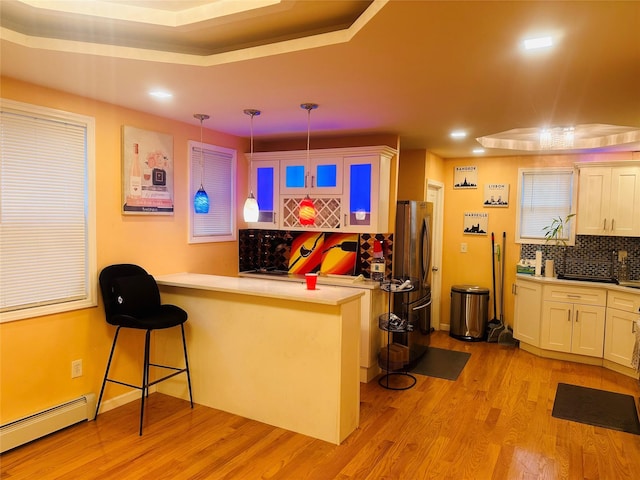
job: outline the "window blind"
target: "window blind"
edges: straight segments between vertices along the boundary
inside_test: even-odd
[[[520,170],[519,238],[524,242],[531,240],[545,240],[543,227],[550,225],[553,219],[560,217],[564,219],[573,209],[573,183],[574,173],[572,169],[555,170],[542,169],[538,170]],[[568,240],[573,237],[572,223],[564,231],[565,236],[564,240]]]
[[[190,243],[198,243],[236,240],[236,235],[235,187],[236,183],[236,154],[235,150],[205,144],[201,146],[199,142],[190,142],[190,154],[191,190],[189,203],[191,223],[190,236]],[[200,181],[208,195],[210,208],[208,214],[195,214],[193,210],[193,197],[200,186]]]
[[[90,282],[90,260],[92,256],[88,170],[88,126],[84,121],[77,122],[74,115],[64,118],[57,114],[23,111],[7,108],[4,100],[0,120],[0,310],[3,315],[2,320],[21,318],[88,306],[94,303],[94,288]],[[4,313],[23,311],[13,316]],[[53,305],[62,305],[58,308],[45,309]]]

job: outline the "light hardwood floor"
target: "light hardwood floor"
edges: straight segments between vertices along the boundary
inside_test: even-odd
[[[539,358],[518,349],[483,343],[466,343],[451,338],[444,332],[433,333],[431,346],[470,352],[472,356],[456,382],[420,376],[414,389],[393,392],[382,388],[374,381],[361,387],[361,425],[342,445],[338,446],[198,405],[191,411],[187,402],[159,394],[150,395],[144,436],[138,437],[138,401],[100,415],[97,421],[83,423],[1,455],[1,479],[312,479],[554,479],[640,479],[640,436],[557,419],[551,416],[557,383],[562,382],[634,395],[638,404],[639,381],[602,368]]]

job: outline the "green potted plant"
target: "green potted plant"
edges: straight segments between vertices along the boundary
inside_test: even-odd
[[[575,214],[575,212],[567,215],[564,219],[560,216],[552,218],[552,223],[542,228],[544,235],[546,244],[552,243],[557,246],[567,247],[567,239],[564,234],[565,228]],[[547,259],[545,262],[545,277],[555,277],[554,264],[554,259]]]
[[[564,236],[564,228],[575,215],[575,213],[571,213],[573,214],[568,214],[564,220],[560,216],[553,218],[551,224],[542,228],[543,233],[544,231],[545,243],[553,242],[556,246],[560,245],[567,246],[566,239]]]

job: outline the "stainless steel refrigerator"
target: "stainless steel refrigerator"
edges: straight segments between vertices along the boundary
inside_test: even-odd
[[[415,289],[405,294],[395,294],[393,300],[393,312],[401,318],[406,318],[413,327],[413,332],[394,334],[394,341],[409,346],[410,354],[410,364],[415,364],[425,352],[429,342],[429,335],[432,331],[431,324],[431,251],[433,204],[426,201],[397,201],[396,222],[393,244],[393,279],[410,280]]]

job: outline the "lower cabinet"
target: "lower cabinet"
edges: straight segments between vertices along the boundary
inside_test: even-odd
[[[521,279],[517,279],[513,289],[514,294],[516,299],[515,303],[514,322],[514,338],[522,342],[538,347],[540,346],[540,329],[542,286],[536,282]]]
[[[543,286],[543,302],[541,324],[541,336],[540,347],[545,349],[602,358],[603,354],[606,303],[607,299],[606,290],[602,289],[553,284]]]
[[[639,327],[637,322],[640,322],[640,295],[635,295],[623,292],[617,292],[609,291],[608,298],[606,316],[606,326],[604,352],[604,358],[610,361],[630,368],[632,355],[636,338],[636,331]]]
[[[543,304],[540,348],[601,358],[603,354],[605,319],[605,307],[546,301]]]
[[[538,355],[603,366],[637,378],[637,374],[631,367],[631,360],[636,340],[636,331],[640,326],[640,292],[624,290],[616,286],[582,286],[560,280],[518,275],[512,291],[515,297],[514,337],[521,342],[521,348]]]

